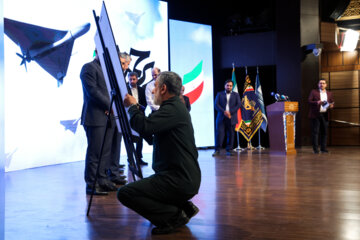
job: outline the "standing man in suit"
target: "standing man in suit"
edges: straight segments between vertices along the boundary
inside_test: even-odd
[[[128,75],[128,79],[129,83],[127,86],[128,91],[136,100],[140,105],[140,110],[144,113],[147,104],[145,96],[145,89],[142,87],[137,85],[138,79],[138,74],[135,72],[130,72]],[[142,139],[141,136],[136,144],[136,151],[137,155],[140,159],[140,164],[143,165],[148,165],[148,163],[144,161],[143,160],[142,152],[143,144],[143,138]]]
[[[159,68],[155,67],[152,70],[152,80],[147,83],[146,86],[145,93],[147,104],[150,108],[152,112],[154,112],[158,110],[160,106],[155,104],[154,101],[154,95],[152,92],[155,87],[155,81],[157,77],[160,73],[161,72]]]
[[[225,136],[225,131],[227,135],[226,155],[232,155],[231,151],[233,147],[235,126],[237,122],[237,110],[241,107],[241,102],[240,97],[238,93],[232,91],[233,85],[232,79],[225,82],[225,90],[218,93],[215,100],[215,108],[217,111],[216,126],[215,147],[215,151],[212,156],[216,156],[220,154],[220,149],[222,145]]]
[[[334,102],[333,98],[332,93],[326,90],[327,84],[325,79],[320,79],[318,83],[318,89],[313,89],[310,94],[308,100],[310,106],[309,111],[309,117],[311,120],[312,144],[314,153],[319,153],[318,147],[318,143],[319,135],[320,133],[320,151],[323,153],[328,153],[328,150],[326,149],[327,135],[327,131],[329,119],[329,112],[328,110],[334,107]]]
[[[86,183],[86,193],[91,194],[93,184],[94,184],[98,165],[99,165],[101,145],[103,141],[108,119],[110,102],[110,98],[109,95],[100,63],[97,53],[96,54],[95,59],[91,62],[85,64],[82,68],[80,76],[82,82],[84,103],[83,104],[81,119],[81,123],[85,130],[88,144],[86,153],[84,178]],[[107,195],[109,191],[113,191],[117,190],[116,185],[108,179],[106,172],[110,165],[112,149],[113,147],[112,143],[116,134],[115,121],[113,115],[111,118],[111,125],[107,130],[107,137],[105,140],[99,168],[98,179],[95,189],[94,195]]]

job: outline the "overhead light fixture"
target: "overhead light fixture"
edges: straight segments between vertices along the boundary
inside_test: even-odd
[[[357,46],[358,41],[359,37],[359,32],[349,29],[345,31],[347,32],[343,32],[341,35],[340,51],[354,51]]]

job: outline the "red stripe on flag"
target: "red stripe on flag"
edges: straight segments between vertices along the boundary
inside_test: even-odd
[[[254,88],[250,87],[249,87],[247,88],[246,88],[244,92],[248,92],[255,91]]]
[[[235,127],[235,128],[237,131],[241,128],[240,127],[242,120],[241,112],[241,108],[239,108],[237,112],[237,117],[238,121]]]
[[[185,95],[185,96],[189,97],[190,104],[193,104],[201,95],[203,90],[204,82],[203,80],[202,82],[197,88],[190,92]]]

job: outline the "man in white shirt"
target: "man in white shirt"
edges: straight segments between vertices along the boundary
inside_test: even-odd
[[[159,68],[155,67],[152,70],[152,77],[153,79],[149,82],[147,83],[145,91],[146,100],[147,104],[150,108],[152,112],[156,111],[158,110],[160,106],[155,104],[154,101],[154,95],[152,92],[155,87],[155,81],[157,77],[160,73],[161,72]]]

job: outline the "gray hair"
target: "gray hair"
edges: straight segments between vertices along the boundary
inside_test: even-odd
[[[182,86],[182,80],[180,76],[177,73],[169,71],[165,71],[160,73],[157,80],[158,80],[158,84],[160,88],[164,83],[167,87],[167,89],[170,94],[174,94],[174,95],[179,97]]]
[[[119,54],[120,58],[126,59],[124,60],[128,62],[132,60],[130,56],[127,52],[120,52]]]

